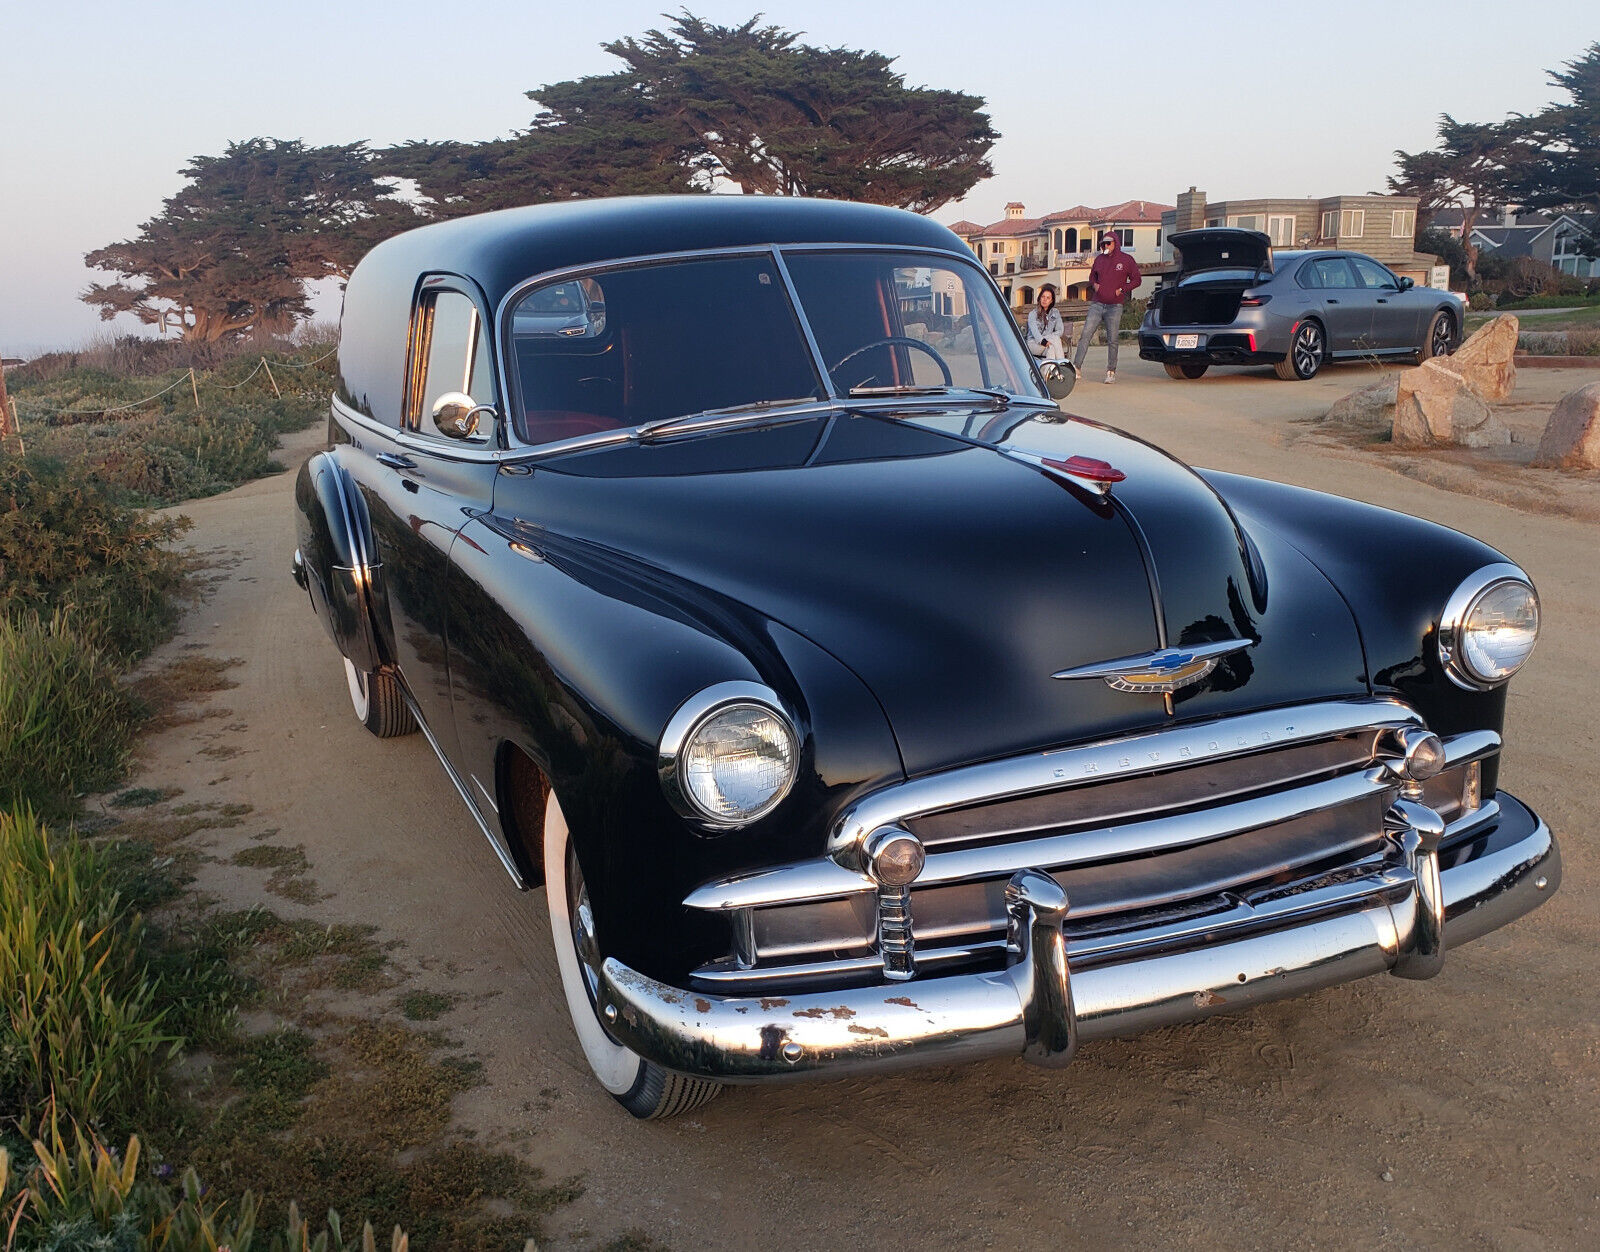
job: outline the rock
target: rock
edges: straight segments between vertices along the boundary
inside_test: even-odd
[[[1567,468],[1600,469],[1600,382],[1588,385],[1563,397],[1553,409],[1539,444],[1535,460],[1536,465]]]
[[[1445,445],[1486,447],[1510,444],[1511,435],[1464,376],[1453,369],[1454,358],[1435,358],[1416,368],[1404,371],[1398,379],[1392,442],[1399,447],[1427,447]]]
[[[1449,359],[1451,368],[1463,376],[1482,400],[1492,403],[1510,398],[1515,385],[1515,367],[1514,360],[1519,334],[1519,321],[1514,315],[1504,314],[1493,319],[1468,338]]]
[[[1325,416],[1327,421],[1366,429],[1383,430],[1392,426],[1397,398],[1398,378],[1392,378],[1353,392],[1336,402]]]

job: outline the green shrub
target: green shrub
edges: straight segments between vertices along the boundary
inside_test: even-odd
[[[0,1149],[0,1212],[13,1223],[4,1247],[22,1252],[65,1252],[91,1248],[101,1252],[287,1252],[375,1252],[379,1245],[368,1223],[357,1237],[346,1240],[338,1213],[329,1211],[325,1229],[316,1230],[291,1202],[283,1230],[268,1239],[256,1226],[259,1209],[255,1196],[247,1191],[235,1204],[209,1193],[191,1168],[172,1187],[140,1169],[141,1145],[136,1135],[120,1156],[77,1128],[69,1145],[52,1118],[43,1139],[32,1142],[33,1163],[17,1171],[6,1149]],[[396,1226],[387,1244],[391,1252],[407,1252],[408,1237]]]
[[[119,682],[116,671],[97,648],[73,630],[67,618],[59,612],[47,621],[31,613],[0,615],[0,809],[27,803],[50,818],[73,813],[77,794],[109,786],[119,778],[139,718],[134,701]]]
[[[73,474],[61,465],[31,455],[28,459],[0,457],[0,614],[64,612],[75,631],[122,663],[139,657],[167,637],[176,618],[187,569],[186,559],[171,549],[171,543],[189,527],[188,519],[165,519],[142,514],[115,500],[104,488]]]
[[[0,811],[0,1116],[35,1125],[48,1105],[78,1122],[125,1124],[151,1103],[162,1063],[179,1042],[165,1032],[157,985],[148,973],[141,944],[142,919],[126,907],[112,883],[103,854],[71,834],[57,839],[26,810]]]

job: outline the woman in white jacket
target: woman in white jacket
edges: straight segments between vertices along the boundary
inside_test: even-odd
[[[1034,356],[1039,358],[1060,359],[1066,356],[1063,319],[1055,308],[1056,292],[1053,285],[1047,283],[1040,288],[1036,306],[1028,313],[1026,337],[1029,349]]]

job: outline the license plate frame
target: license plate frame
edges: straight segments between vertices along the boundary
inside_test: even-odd
[[[1196,334],[1179,334],[1174,336],[1174,350],[1198,350],[1200,346],[1200,336]]]

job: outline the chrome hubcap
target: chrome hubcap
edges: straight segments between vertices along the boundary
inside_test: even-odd
[[[1294,346],[1294,361],[1297,372],[1304,376],[1314,373],[1320,362],[1322,354],[1321,336],[1315,327],[1307,326],[1300,331],[1296,338]]]

